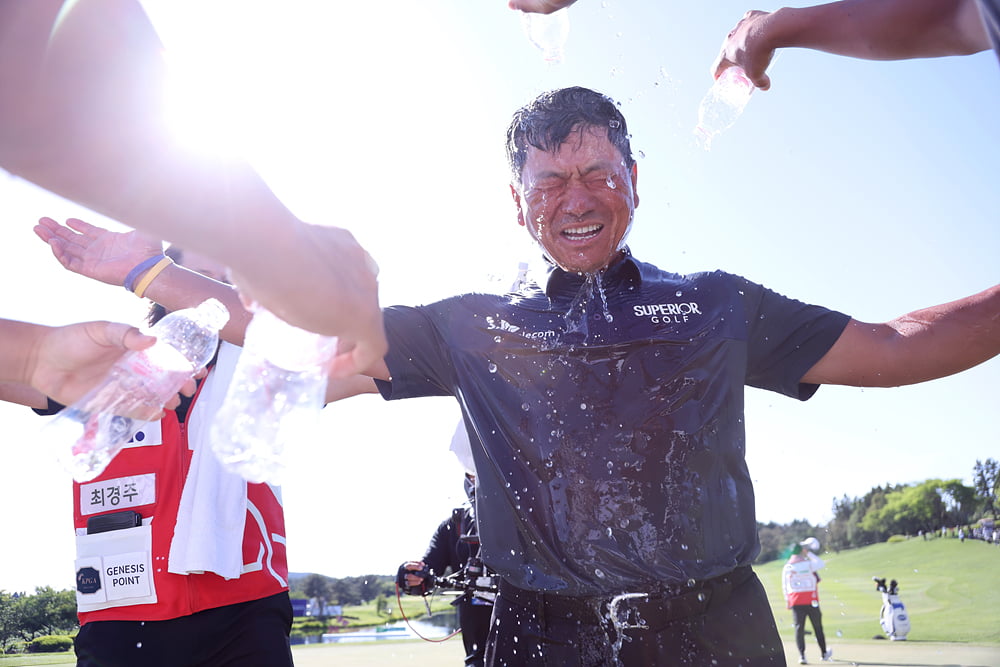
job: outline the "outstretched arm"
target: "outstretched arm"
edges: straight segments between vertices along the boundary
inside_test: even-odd
[[[75,273],[112,285],[121,286],[132,268],[149,258],[160,255],[162,243],[135,231],[114,232],[78,219],[68,219],[64,225],[51,218],[41,218],[34,229],[37,236],[48,244],[54,256],[63,267]],[[245,331],[251,317],[232,287],[178,265],[169,265],[151,282],[144,295],[171,311],[195,306],[208,298],[216,298],[226,306],[231,317],[221,332],[223,340],[242,346]],[[367,375],[352,375],[345,377],[334,377],[329,381],[326,401],[331,402],[363,393],[377,393],[374,383]],[[376,377],[389,377],[383,361],[379,360],[364,371]]]
[[[105,376],[110,368],[126,351],[145,349],[154,344],[156,338],[141,333],[137,328],[124,324],[105,322],[91,322],[54,327],[0,319],[0,382],[26,385],[59,402],[68,405],[79,399]],[[195,388],[194,380],[189,380],[181,392],[191,395]],[[174,397],[166,408],[173,408],[179,404],[179,397]],[[3,397],[13,399],[14,393],[10,389]]]
[[[1000,284],[967,298],[913,312],[884,324],[870,324],[852,320],[831,349],[802,377],[804,383],[845,385],[868,387],[888,387],[918,383],[951,375],[975,366],[1000,354]]]
[[[54,256],[64,268],[80,275],[112,285],[122,286],[131,269],[147,259],[162,254],[162,243],[138,232],[114,232],[78,219],[67,219],[65,226],[50,218],[41,218],[34,229],[37,236],[48,244]],[[221,332],[221,338],[241,346],[246,326],[250,318],[235,289],[201,274],[177,265],[170,265],[151,282],[144,295],[171,311],[196,306],[207,298],[216,298],[226,306],[230,313],[229,320]]]
[[[0,163],[3,168],[60,195],[124,223],[205,254],[231,267],[240,289],[288,322],[340,338],[350,350],[337,365],[347,375],[383,357],[386,347],[378,303],[376,274],[370,257],[347,230],[306,224],[293,215],[245,161],[209,157],[184,150],[165,125],[162,103],[165,77],[161,43],[137,0],[31,0],[0,0]]]
[[[783,8],[774,12],[748,11],[725,39],[719,54],[711,68],[716,79],[724,69],[734,65],[742,68],[757,87],[766,90],[771,86],[766,70],[778,48],[797,47],[813,49],[850,57],[875,60],[890,60],[970,54],[990,48],[990,43],[974,0],[845,0],[838,2],[799,8]]]

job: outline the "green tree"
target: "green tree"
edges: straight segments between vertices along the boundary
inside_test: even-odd
[[[19,626],[18,619],[16,612],[16,603],[17,599],[14,595],[0,590],[0,653],[6,652],[9,642],[18,637]]]
[[[829,549],[837,551],[851,547],[848,535],[848,525],[856,500],[850,499],[845,495],[840,500],[834,499],[832,507],[833,518],[826,527],[826,537]]]
[[[71,590],[57,591],[50,587],[36,587],[35,594],[22,596],[16,600],[15,610],[18,620],[18,632],[22,639],[27,642],[38,636],[70,631],[77,627],[75,595]]]
[[[982,499],[984,514],[989,512],[995,520],[1000,506],[998,499],[998,490],[1000,490],[1000,463],[992,458],[988,458],[984,461],[977,460],[974,467],[974,486],[977,496]]]
[[[303,590],[307,597],[311,599],[315,598],[318,602],[320,606],[320,618],[325,618],[325,609],[331,597],[330,590],[330,586],[328,578],[322,575],[313,573],[307,576],[303,584]]]
[[[956,526],[969,524],[975,512],[977,506],[975,489],[965,486],[958,479],[942,482],[938,490],[944,504],[944,525]]]
[[[894,534],[912,535],[923,529],[930,529],[935,523],[935,519],[940,510],[941,498],[938,490],[942,485],[941,480],[929,480],[917,486],[905,486],[889,492],[884,497],[884,504],[866,513],[862,521],[862,527],[867,531],[884,539]]]

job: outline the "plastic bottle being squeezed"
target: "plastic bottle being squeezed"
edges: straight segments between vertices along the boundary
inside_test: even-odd
[[[224,467],[251,482],[278,483],[285,466],[284,451],[286,444],[312,437],[325,401],[327,382],[327,364],[336,350],[337,338],[313,333],[288,324],[264,308],[255,307],[253,319],[247,327],[243,347],[225,398],[212,426],[211,437],[213,451]]]
[[[568,8],[563,8],[552,13],[546,14],[523,12],[521,17],[524,30],[530,42],[540,50],[546,63],[553,64],[562,63],[564,56],[564,48],[568,38],[569,30],[569,19]]]
[[[731,127],[742,113],[755,87],[741,68],[730,66],[716,80],[699,105],[698,119],[695,134],[704,150],[710,150],[712,141],[716,136]]]
[[[188,380],[211,360],[218,346],[219,332],[229,319],[228,309],[216,299],[208,299],[198,306],[169,313],[146,332],[158,338],[154,345],[144,350],[127,352],[113,365],[105,379],[81,399],[59,412],[43,429],[43,437],[57,447],[57,457],[78,482],[88,481],[100,474],[117,454],[147,422],[140,415],[156,416]]]

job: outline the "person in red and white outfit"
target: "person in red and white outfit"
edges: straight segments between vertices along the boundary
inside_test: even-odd
[[[826,565],[816,554],[820,548],[820,542],[814,537],[810,537],[792,547],[792,553],[783,568],[782,577],[782,586],[788,608],[793,611],[796,643],[800,655],[799,664],[807,664],[805,653],[805,622],[807,618],[811,622],[820,650],[823,661],[832,661],[832,649],[827,648],[822,623],[822,616],[819,605],[818,586],[821,577],[816,573]]]

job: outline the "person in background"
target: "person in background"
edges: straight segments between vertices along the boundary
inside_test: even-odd
[[[821,577],[816,573],[826,565],[816,554],[820,548],[820,542],[814,537],[810,537],[792,547],[792,552],[782,571],[782,587],[788,609],[792,609],[794,624],[796,645],[800,655],[799,664],[807,664],[805,640],[805,620],[810,620],[824,662],[832,661],[833,650],[827,648],[819,602],[818,585]]]
[[[208,435],[213,416],[221,405],[239,353],[238,347],[224,341],[194,396],[137,432],[130,444],[93,480],[73,483],[73,510],[77,544],[76,589],[80,630],[75,641],[78,667],[182,667],[189,666],[292,667],[289,637],[293,617],[288,596],[284,519],[279,487],[250,483],[222,468],[209,448]],[[56,413],[63,407],[37,391],[0,384],[0,398],[28,405],[44,416]],[[226,281],[225,270],[210,258],[173,247],[166,252],[179,268],[185,265],[217,281]],[[153,303],[148,322],[153,325],[170,311]]]
[[[724,39],[722,47],[710,70],[717,79],[726,68],[736,66],[744,70],[755,86],[763,90],[770,89],[771,81],[766,71],[777,49],[788,47],[807,48],[855,58],[875,60],[895,60],[973,54],[993,47],[1000,58],[1000,3],[996,0],[844,0],[807,7],[784,8],[771,12],[749,10]]]
[[[423,558],[418,561],[408,561],[400,565],[398,576],[403,577],[405,582],[404,591],[412,595],[428,593],[435,580],[447,574],[459,572],[470,566],[476,570],[481,570],[480,546],[475,519],[475,475],[466,472],[464,483],[469,502],[453,510],[452,515],[440,524],[431,539]],[[487,592],[466,590],[456,602],[460,627],[466,654],[464,664],[468,666],[483,667],[485,658],[485,649],[493,607],[493,595]],[[466,577],[471,576],[473,572],[466,572]]]

